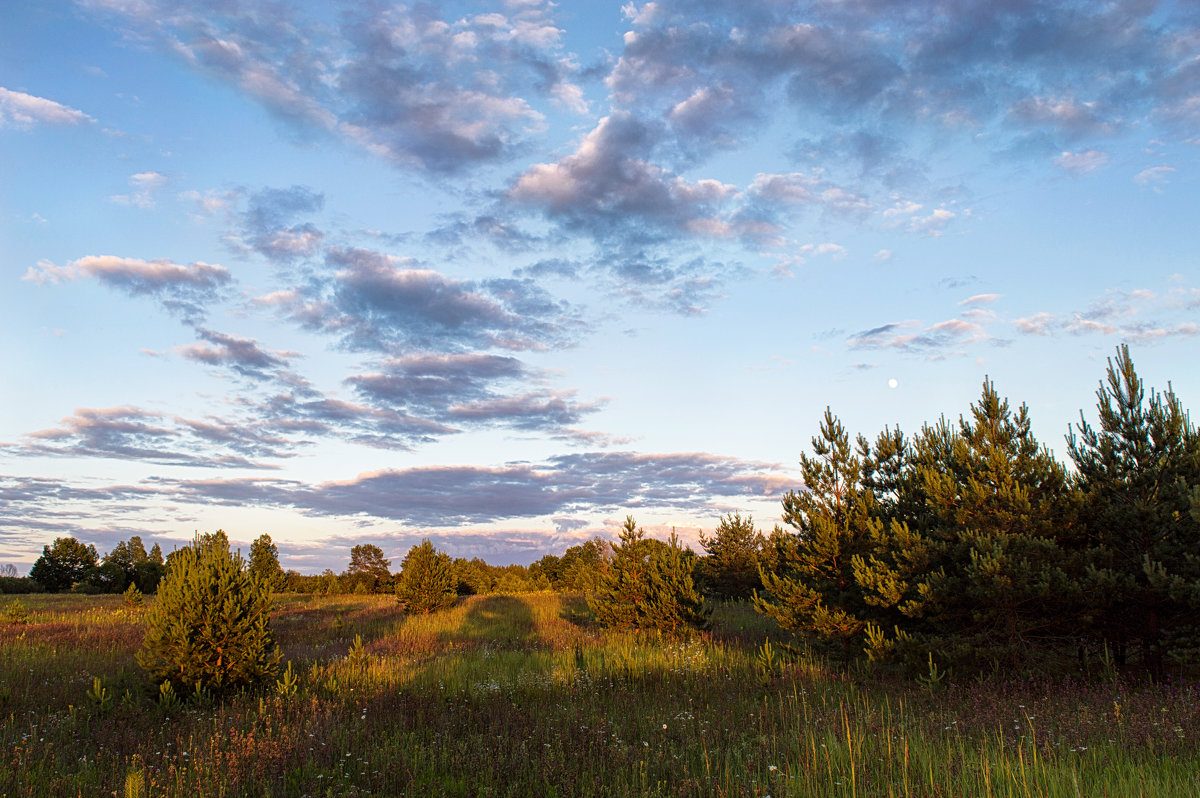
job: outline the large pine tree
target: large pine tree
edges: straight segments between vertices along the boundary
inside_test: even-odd
[[[924,429],[912,444],[908,477],[898,480],[897,512],[890,520],[879,548],[871,555],[857,558],[856,581],[872,592],[871,602],[898,610],[903,617],[890,635],[879,627],[870,633],[873,656],[899,652],[922,664],[930,652],[943,664],[950,663],[969,669],[1030,664],[1038,654],[1074,641],[1083,594],[1082,564],[1078,555],[1077,497],[1069,485],[1063,466],[1033,437],[1026,406],[1013,410],[986,379],[980,399],[955,427],[946,422]]]
[[[863,484],[864,460],[870,450],[861,439],[856,449],[840,421],[827,408],[817,437],[812,438],[813,456],[802,453],[800,463],[804,489],[787,493],[783,499],[783,519],[795,532],[774,536],[773,571],[762,570],[763,593],[754,596],[755,607],[785,627],[819,642],[832,645],[839,655],[849,659],[861,651],[861,637],[870,617],[862,589],[855,579],[854,559],[871,553],[878,542],[881,525],[873,493]]]
[[[1165,659],[1200,662],[1200,519],[1192,511],[1192,492],[1200,486],[1200,435],[1172,390],[1147,392],[1124,344],[1109,361],[1106,378],[1097,391],[1099,425],[1094,427],[1083,417],[1068,437],[1069,451],[1079,473],[1085,498],[1083,513],[1097,589],[1091,592],[1093,627],[1110,644],[1122,662],[1132,648],[1153,672],[1161,671]]]

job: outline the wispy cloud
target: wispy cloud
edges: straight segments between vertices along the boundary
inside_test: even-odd
[[[129,194],[112,195],[109,200],[120,205],[128,205],[144,209],[154,207],[157,193],[168,184],[168,179],[166,175],[151,171],[131,175],[128,182],[132,190]]]
[[[197,322],[207,314],[207,306],[221,298],[223,290],[233,281],[229,271],[223,266],[198,261],[184,266],[166,259],[148,260],[108,255],[81,257],[61,267],[45,260],[28,269],[23,279],[41,284],[53,284],[85,278],[92,278],[109,287],[132,296],[148,296],[156,299],[169,312],[189,322]]]
[[[0,87],[0,129],[8,126],[27,129],[37,124],[64,125],[70,126],[96,121],[83,112],[49,99]]]
[[[402,168],[434,173],[451,173],[508,159],[543,128],[544,115],[529,103],[529,94],[579,113],[587,110],[583,92],[573,81],[578,68],[562,46],[551,3],[525,3],[503,12],[441,15],[434,6],[347,7],[336,26],[305,16],[298,8],[251,3],[214,7],[209,3],[144,1],[129,4],[90,0],[83,3],[109,19],[169,48],[187,63],[239,89],[303,136],[338,136]]]

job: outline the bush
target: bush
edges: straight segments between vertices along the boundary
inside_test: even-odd
[[[231,553],[226,535],[220,531],[198,537],[191,545],[178,552],[158,590],[158,597],[148,614],[146,637],[136,659],[157,684],[171,683],[174,691],[217,695],[275,678],[281,656],[269,626],[270,588],[261,578],[248,571],[240,553]]]

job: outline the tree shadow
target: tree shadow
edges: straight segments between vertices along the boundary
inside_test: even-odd
[[[597,628],[596,620],[588,605],[585,595],[581,594],[562,595],[562,609],[558,617],[581,629],[592,629]]]
[[[533,614],[527,602],[518,596],[496,595],[476,598],[459,629],[444,634],[444,640],[475,646],[487,644],[493,647],[518,648],[527,646],[533,635]]]

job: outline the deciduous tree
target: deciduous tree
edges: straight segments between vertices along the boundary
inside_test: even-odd
[[[43,555],[34,563],[29,576],[50,592],[57,592],[70,589],[73,585],[83,579],[87,570],[96,566],[98,562],[98,556],[94,545],[82,543],[73,537],[56,538],[53,545],[44,546]]]

